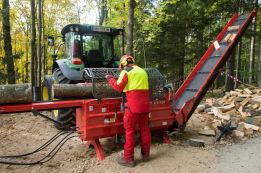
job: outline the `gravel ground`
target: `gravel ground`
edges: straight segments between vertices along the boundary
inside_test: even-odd
[[[228,172],[260,172],[261,165],[259,165],[261,154],[260,155],[261,139],[259,138],[254,139],[229,146],[225,145],[217,147],[213,145],[213,138],[209,137],[203,138],[207,143],[206,148],[197,148],[189,146],[184,143],[184,138],[197,137],[194,131],[195,129],[194,125],[197,124],[196,116],[192,117],[186,129],[186,133],[180,137],[176,136],[172,138],[173,144],[164,144],[154,141],[151,150],[151,160],[146,163],[141,162],[138,145],[135,150],[135,157],[138,165],[134,168],[126,168],[118,165],[115,160],[121,152],[122,147],[116,146],[112,138],[102,140],[102,144],[107,158],[103,161],[97,161],[94,150],[85,148],[85,143],[76,138],[71,139],[52,160],[43,164],[32,166],[18,166],[4,165],[0,164],[0,172],[7,173],[22,173],[20,172],[33,173],[38,172],[43,173],[47,172],[64,173],[77,173],[88,172],[97,173],[131,172],[135,173],[142,172],[154,173],[163,172],[170,173],[177,172],[181,173]],[[58,132],[51,124],[40,117],[35,117],[29,113],[24,114],[0,115],[0,155],[20,154],[32,151],[38,147]],[[47,149],[42,153],[36,155],[29,158],[32,161],[41,158],[46,152],[51,151]]]

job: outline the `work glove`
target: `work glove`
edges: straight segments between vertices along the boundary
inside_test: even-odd
[[[108,82],[111,78],[115,78],[114,77],[113,75],[106,75],[105,77],[107,80]]]

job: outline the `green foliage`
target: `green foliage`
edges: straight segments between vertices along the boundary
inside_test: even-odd
[[[209,46],[215,39],[217,35],[222,29],[234,12],[242,11],[247,12],[251,11],[254,7],[255,0],[136,0],[134,38],[134,53],[138,63],[142,66],[156,67],[163,73],[170,82],[182,80],[192,69]],[[56,36],[56,47],[62,42],[60,37],[60,30],[66,25],[70,23],[78,23],[79,19],[79,15],[77,10],[81,7],[81,10],[90,11],[99,6],[100,0],[95,1],[85,0],[86,3],[82,7],[78,0],[65,0],[61,1],[53,0],[44,0],[44,35],[43,44],[47,50],[47,72],[51,74],[53,48],[46,45],[46,36],[51,35]],[[31,20],[30,7],[30,0],[13,0],[11,3],[11,23],[13,47],[13,51],[15,55],[15,65],[18,82],[24,82],[30,75],[30,35],[31,29],[30,24]],[[108,17],[103,25],[114,27],[127,27],[128,11],[128,0],[107,0]],[[241,54],[242,62],[240,68],[240,73],[243,79],[247,79],[248,75],[250,44],[250,40],[251,32],[248,31],[246,35],[242,39],[243,46]],[[2,36],[0,34],[0,83],[6,83],[6,77]],[[256,34],[258,39],[261,37],[260,27],[261,18],[258,17]],[[258,57],[259,52],[257,43],[256,57]],[[61,48],[59,58],[64,54]],[[2,33],[2,28],[0,28],[0,33]],[[255,68],[254,73],[258,73]]]

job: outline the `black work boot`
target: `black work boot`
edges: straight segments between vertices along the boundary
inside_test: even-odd
[[[142,156],[142,161],[145,162],[149,161],[150,157],[149,159],[149,156]]]
[[[119,156],[117,160],[118,164],[123,165],[121,166],[134,167],[135,166],[135,162],[133,161],[129,161],[125,160],[123,156]]]
[[[149,159],[149,154],[144,154],[144,152],[142,150],[141,153],[142,161],[145,162],[149,161],[150,157]]]

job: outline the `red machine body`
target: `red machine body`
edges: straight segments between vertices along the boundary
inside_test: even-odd
[[[0,113],[8,113],[29,112],[32,110],[36,110],[38,111],[55,109],[62,108],[76,108],[76,123],[77,131],[80,135],[80,137],[83,141],[87,141],[87,148],[90,144],[93,145],[96,151],[96,154],[99,160],[104,160],[104,155],[103,150],[98,139],[115,136],[124,133],[123,121],[122,98],[107,98],[109,99],[96,100],[98,99],[74,100],[66,101],[44,102],[26,104],[22,104],[6,105],[0,106]],[[149,122],[152,130],[160,130],[160,132],[167,131],[168,127],[172,125],[174,120],[174,115],[171,109],[170,99],[167,95],[166,100],[151,102],[150,120]],[[163,136],[164,138],[167,136]]]

